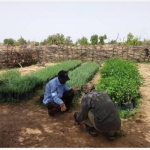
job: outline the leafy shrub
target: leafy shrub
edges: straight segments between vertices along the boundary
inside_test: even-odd
[[[104,65],[100,70],[101,75],[101,79],[97,85],[96,84],[96,89],[100,90],[104,90],[107,94],[109,94],[112,100],[116,103],[124,103],[128,102],[129,103],[133,100],[137,100],[139,97],[140,96],[139,92],[139,88],[142,83],[142,78],[138,71],[137,65],[134,62],[121,59],[122,58],[111,58],[107,60]]]

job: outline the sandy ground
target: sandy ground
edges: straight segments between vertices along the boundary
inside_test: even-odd
[[[142,96],[142,102],[140,106],[136,115],[128,119],[122,119],[122,130],[126,135],[119,138],[113,141],[109,141],[101,134],[98,135],[98,137],[91,137],[85,130],[82,126],[75,126],[74,123],[73,113],[77,110],[73,109],[71,113],[58,114],[57,116],[53,117],[48,116],[46,108],[39,105],[37,103],[41,91],[34,96],[33,98],[26,101],[22,101],[17,103],[6,103],[0,104],[0,147],[12,147],[10,148],[19,147],[25,147],[30,148],[34,147],[38,148],[45,147],[45,148],[50,147],[56,148],[61,147],[75,148],[86,147],[100,147],[119,148],[117,147],[125,148],[150,147],[150,93],[150,64],[139,64],[139,70],[141,74],[145,79],[144,84],[140,89]],[[23,74],[42,68],[43,67],[32,66],[20,69],[22,69]],[[96,83],[100,77],[97,73],[91,82]]]
[[[21,67],[17,69],[22,75],[25,75],[31,72],[35,72],[36,71],[44,68],[48,66],[52,66],[56,64],[57,63],[46,63],[42,65],[40,64],[36,65],[32,65],[28,67]],[[4,69],[0,71],[0,73],[3,73],[8,70],[6,69]]]

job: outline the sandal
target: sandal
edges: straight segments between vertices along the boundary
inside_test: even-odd
[[[115,140],[115,136],[112,136],[108,134],[107,133],[106,138],[109,140]]]
[[[85,124],[86,130],[91,136],[96,137],[98,134],[95,129],[94,127],[91,127]]]

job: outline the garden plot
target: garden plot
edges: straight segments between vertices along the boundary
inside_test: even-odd
[[[13,70],[7,71],[1,74],[0,75],[0,97],[1,101],[12,101],[17,100],[28,99],[30,95],[32,95],[37,89],[42,88],[45,83],[52,78],[56,76],[60,70],[64,70],[68,71],[74,69],[80,65],[81,63],[81,61],[77,60],[68,60],[70,61],[65,61],[58,64],[54,66],[50,66],[40,70],[36,72],[33,72],[27,75],[21,76],[20,72],[17,70]]]
[[[1,113],[0,114],[1,121],[0,126],[0,147],[5,148],[22,148],[29,148],[33,147],[38,148],[43,148],[41,147],[47,148],[51,147],[52,148],[73,148],[71,147],[78,148],[113,148],[146,148],[150,147],[150,115],[149,111],[150,105],[150,93],[149,95],[150,87],[149,85],[150,81],[150,65],[145,63],[141,64],[141,62],[138,66],[140,73],[144,78],[144,84],[140,87],[140,91],[142,96],[142,101],[137,113],[133,116],[127,119],[122,119],[122,129],[127,135],[119,138],[114,141],[108,141],[103,135],[99,134],[98,137],[92,137],[86,132],[82,126],[74,126],[73,113],[79,110],[77,109],[70,113],[66,113],[62,115],[58,115],[58,116],[54,118],[50,118],[47,113],[47,109],[35,104],[40,95],[37,95],[27,101],[21,101],[17,103],[1,103],[0,106]],[[95,84],[99,78],[98,72],[91,81]]]

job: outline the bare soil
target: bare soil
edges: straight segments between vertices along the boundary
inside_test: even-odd
[[[18,71],[23,75],[25,75],[31,72],[35,72],[35,71],[39,70],[48,66],[52,66],[56,64],[57,63],[44,63],[46,64],[42,64],[32,65],[28,67],[21,67],[16,70],[20,70]],[[0,71],[0,73],[2,73],[8,70],[6,69],[4,69]]]
[[[73,113],[77,110],[73,109],[71,113],[61,113],[54,117],[49,117],[47,113],[47,109],[42,106],[37,104],[41,91],[35,96],[33,98],[26,101],[22,101],[17,103],[4,103],[0,104],[0,147],[12,147],[10,148],[19,147],[33,148],[32,147],[40,148],[45,147],[43,148],[51,147],[55,148],[62,147],[74,148],[89,147],[116,147],[125,148],[150,147],[150,93],[150,64],[139,63],[138,65],[141,75],[145,78],[143,86],[141,86],[140,91],[142,95],[142,101],[140,106],[137,111],[136,115],[127,119],[122,119],[122,130],[126,135],[116,139],[113,141],[108,141],[105,136],[100,133],[97,137],[92,137],[86,132],[82,125],[80,126],[75,126],[74,123]],[[31,66],[26,68],[20,68],[23,70],[24,74],[42,68],[35,66]],[[92,81],[94,84],[99,80],[100,76],[96,74]]]

